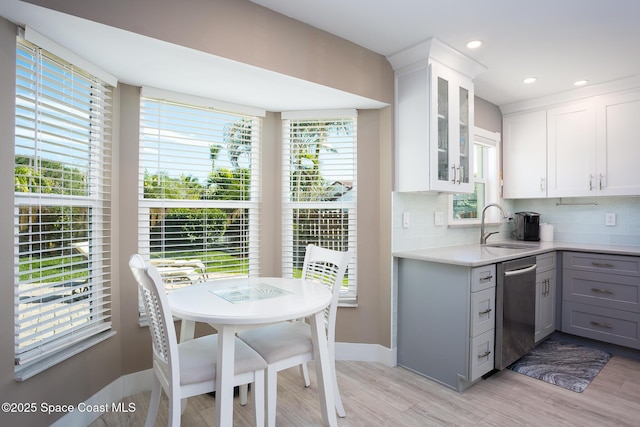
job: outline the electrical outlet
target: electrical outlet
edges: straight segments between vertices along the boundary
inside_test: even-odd
[[[444,213],[441,211],[436,211],[434,215],[434,225],[439,226],[445,225],[444,224]]]
[[[614,213],[606,213],[605,218],[605,225],[608,226],[615,226],[616,224],[616,214]]]
[[[410,224],[410,216],[409,212],[403,212],[402,215],[402,227],[405,228],[409,228]]]

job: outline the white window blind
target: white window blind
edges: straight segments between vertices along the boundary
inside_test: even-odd
[[[356,253],[357,241],[357,124],[356,111],[283,113],[283,274],[287,277],[300,277],[307,244],[315,244],[326,248],[343,251],[350,250]],[[348,268],[340,299],[342,303],[355,303],[357,298],[355,256]]]
[[[74,353],[111,329],[111,299],[110,295],[111,267],[110,245],[111,89],[96,78],[22,39],[18,39],[16,73],[15,176],[14,208],[15,216],[15,338],[14,343],[16,378],[24,379],[39,366],[50,365],[64,353]]]
[[[139,179],[139,251],[158,267],[168,291],[207,279],[257,276],[259,272],[259,203],[261,118],[253,115],[232,113],[205,106],[188,104],[144,96],[141,101]]]

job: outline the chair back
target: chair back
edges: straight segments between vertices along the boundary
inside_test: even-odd
[[[153,352],[154,368],[160,368],[160,372],[169,385],[173,384],[180,385],[177,338],[172,316],[166,293],[162,279],[156,267],[145,262],[144,258],[140,254],[135,254],[130,257],[129,266],[138,284],[139,293],[142,298],[148,320],[149,332],[151,333]]]
[[[333,343],[335,336],[335,326],[338,301],[344,278],[348,265],[353,256],[352,252],[345,252],[332,250],[309,244],[306,248],[302,274],[303,279],[321,283],[328,287],[332,294],[331,304],[325,309],[324,317],[325,319],[325,326],[328,336],[328,342]]]

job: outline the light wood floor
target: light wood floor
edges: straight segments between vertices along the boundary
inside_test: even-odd
[[[347,417],[338,419],[338,426],[586,426],[640,426],[640,361],[615,355],[583,393],[572,392],[505,369],[460,394],[400,367],[390,368],[377,363],[337,361],[338,380]],[[313,385],[305,390],[298,368],[293,368],[279,373],[277,426],[322,426],[313,366],[309,366]],[[143,426],[150,394],[146,392],[126,398],[124,403],[135,403],[136,411],[128,414],[106,413],[90,427]],[[190,399],[182,420],[183,427],[199,427],[212,425],[214,410],[214,399],[205,395]],[[234,426],[253,425],[253,402],[250,394],[248,406],[243,407],[236,401],[234,409]],[[155,426],[167,426],[167,399],[163,399]]]

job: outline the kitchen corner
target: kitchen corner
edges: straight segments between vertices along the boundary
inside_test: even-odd
[[[503,369],[526,354],[556,330],[635,351],[640,359],[640,246],[551,241],[489,240],[486,244],[470,243],[397,251],[393,253],[397,275],[396,290],[397,325],[396,338],[398,364],[461,393],[486,376]],[[507,226],[501,229],[501,236],[511,235]],[[478,229],[473,227],[474,235],[478,238]]]

